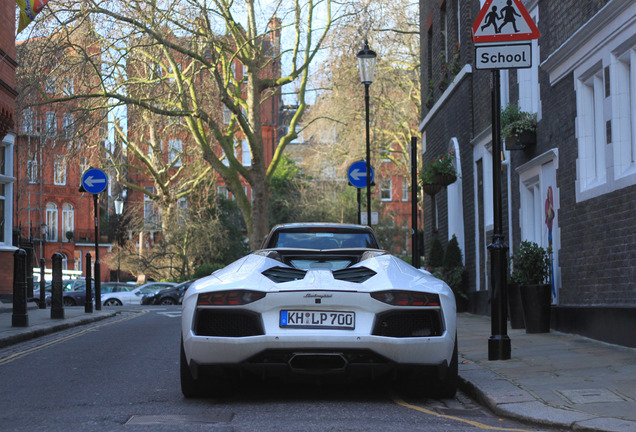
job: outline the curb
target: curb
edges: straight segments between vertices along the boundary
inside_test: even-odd
[[[39,325],[28,331],[0,338],[0,348],[4,348],[12,345],[46,335],[65,330],[78,326],[92,323],[112,317],[118,314],[120,312],[114,312],[112,313],[87,317],[76,317],[64,320],[60,320],[60,324],[50,325]]]
[[[489,369],[469,360],[463,359],[460,354],[459,364],[461,368],[458,382],[460,390],[467,394],[481,405],[486,407],[496,415],[531,424],[576,431],[591,432],[623,432],[629,430],[636,430],[636,422],[614,418],[602,417],[577,411],[553,407],[539,400],[535,396]]]

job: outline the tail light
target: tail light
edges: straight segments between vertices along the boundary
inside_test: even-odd
[[[223,291],[203,293],[198,295],[197,305],[202,306],[235,306],[248,304],[264,298],[266,294],[263,292],[244,290],[231,290],[227,291]]]
[[[437,294],[408,291],[403,291],[392,290],[388,291],[372,292],[371,297],[379,301],[395,306],[440,306],[439,296]]]

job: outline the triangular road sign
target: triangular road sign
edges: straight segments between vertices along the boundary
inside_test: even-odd
[[[472,28],[472,38],[474,43],[511,42],[527,41],[539,38],[540,34],[536,25],[520,0],[486,0],[475,21]]]

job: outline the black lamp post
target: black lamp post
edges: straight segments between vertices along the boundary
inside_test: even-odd
[[[364,48],[357,53],[361,83],[365,85],[365,106],[366,140],[366,161],[367,165],[366,182],[367,204],[367,225],[371,227],[371,171],[369,125],[370,124],[369,115],[369,86],[372,84],[377,54],[369,48],[368,41],[366,39]]]
[[[116,239],[119,247],[121,247],[120,240],[121,218],[122,213],[123,215],[124,200],[119,195],[114,201],[115,212],[118,217],[118,227]],[[118,249],[118,261],[117,278],[117,282],[120,282],[120,255],[121,251]]]

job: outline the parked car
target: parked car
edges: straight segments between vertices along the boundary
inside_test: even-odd
[[[67,291],[63,293],[63,302],[64,306],[84,306],[86,301],[86,284],[78,286],[78,288],[72,291]],[[104,296],[114,292],[120,292],[129,288],[125,283],[109,282],[100,282],[100,288],[101,298],[103,303]],[[94,300],[95,292],[95,285],[93,280],[91,287],[92,300]]]
[[[154,291],[151,292],[142,296],[141,305],[174,305],[181,304],[183,296],[188,288],[195,280],[189,280],[173,287],[165,288]]]
[[[102,293],[102,301],[104,306],[137,305],[141,304],[141,299],[144,294],[155,291],[159,288],[165,288],[178,285],[176,283],[166,282],[150,282],[136,287],[128,284],[119,284],[120,286],[116,292],[106,293],[107,294]]]
[[[458,364],[455,297],[446,283],[373,246],[379,244],[371,229],[365,226],[336,224],[290,224],[274,227],[264,245],[267,249],[256,251],[224,268],[194,282],[183,297],[180,366],[181,389],[185,397],[196,397],[208,394],[223,395],[233,384],[235,377],[307,377],[314,380],[331,377],[397,377],[403,388],[415,394],[452,398],[457,388]]]

